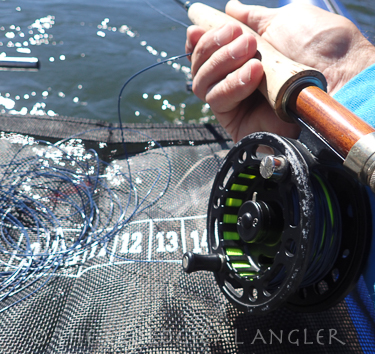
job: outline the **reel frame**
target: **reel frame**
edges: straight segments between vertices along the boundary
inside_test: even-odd
[[[344,169],[341,160],[329,146],[308,131],[303,130],[299,140],[287,139],[271,133],[254,133],[244,138],[230,150],[216,176],[210,196],[207,219],[209,256],[185,254],[183,262],[184,271],[207,270],[213,271],[219,287],[228,300],[245,312],[256,315],[266,314],[284,305],[297,312],[314,312],[326,310],[340,302],[354,287],[363,269],[370,249],[372,225],[370,208],[366,188]],[[313,283],[302,286],[314,249],[315,220],[317,208],[312,179],[316,173],[321,176],[323,188],[327,187],[337,200],[338,212],[343,217],[335,219],[344,226],[333,251],[336,255],[329,270]],[[260,154],[259,147],[272,150],[272,154]],[[311,150],[306,146],[314,146]]]
[[[264,133],[255,133],[244,138],[229,152],[214,182],[209,203],[208,220],[207,220],[209,250],[226,258],[228,272],[215,272],[216,281],[227,298],[241,308],[250,313],[263,313],[276,309],[280,302],[286,301],[297,289],[297,285],[301,282],[307,266],[305,260],[312,243],[311,235],[313,224],[314,201],[310,183],[308,165],[304,161],[303,156],[286,140],[276,135]],[[240,238],[236,240],[230,240],[223,234],[234,227],[223,222],[223,213],[236,213],[225,205],[228,199],[251,199],[252,194],[258,190],[257,198],[266,203],[270,202],[271,195],[267,196],[266,188],[261,188],[263,193],[259,193],[259,185],[276,184],[262,178],[258,172],[261,161],[256,152],[259,146],[270,146],[271,141],[273,149],[277,155],[285,156],[291,170],[278,180],[280,194],[277,200],[283,204],[290,204],[286,199],[291,190],[292,186],[297,184],[301,186],[297,191],[299,200],[304,201],[299,207],[299,221],[297,225],[292,220],[296,215],[290,215],[286,209],[281,210],[284,220],[287,220],[282,230],[280,240],[276,245],[268,247],[262,251],[268,253],[268,259],[274,254],[274,261],[270,267],[260,266],[258,260],[250,259],[248,273],[259,265],[255,276],[244,276],[244,269],[236,268],[237,262],[245,262],[251,252],[250,247]],[[255,175],[253,186],[243,194],[226,187],[236,185],[244,186],[246,182],[239,176],[250,168]],[[284,285],[271,292],[268,285],[279,273],[285,267]],[[246,249],[247,255],[240,256],[232,255],[226,249]],[[284,183],[289,176],[292,183]],[[262,248],[262,244],[256,243],[256,248]],[[294,242],[295,251],[291,250]],[[231,168],[233,172],[228,178]],[[303,163],[293,163],[301,160]]]

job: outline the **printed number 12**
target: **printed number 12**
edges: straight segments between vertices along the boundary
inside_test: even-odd
[[[142,251],[142,245],[141,247],[142,239],[142,233],[140,232],[136,232],[131,235],[132,242],[133,240],[134,242],[130,247],[129,249],[130,234],[128,233],[124,233],[122,239],[123,243],[122,244],[121,253],[141,253]]]

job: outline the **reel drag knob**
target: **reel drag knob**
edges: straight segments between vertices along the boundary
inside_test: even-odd
[[[282,217],[278,217],[269,205],[262,201],[250,200],[252,201],[246,201],[241,207],[238,213],[237,230],[242,240],[247,243],[263,243],[267,245],[275,245],[279,240],[282,224]]]

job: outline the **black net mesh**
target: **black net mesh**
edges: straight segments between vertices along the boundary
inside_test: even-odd
[[[371,339],[360,339],[345,301],[328,311],[315,314],[294,313],[284,308],[263,317],[251,317],[233,307],[219,290],[211,273],[200,272],[187,275],[182,271],[181,258],[185,251],[207,253],[206,215],[207,205],[213,179],[230,142],[227,136],[217,127],[152,127],[136,126],[126,133],[125,140],[139,138],[139,146],[127,148],[139,151],[125,158],[116,126],[111,135],[106,131],[98,131],[93,138],[66,142],[65,147],[74,145],[81,157],[86,156],[85,165],[89,175],[101,174],[108,184],[99,186],[93,198],[98,207],[91,223],[100,218],[97,228],[106,236],[93,243],[89,231],[85,235],[85,242],[65,257],[42,276],[28,279],[28,288],[19,287],[0,302],[0,353],[301,353],[360,353],[362,348],[371,348]],[[22,158],[31,160],[39,150],[46,149],[45,145],[33,144],[25,136],[34,130],[42,137],[44,121],[24,118],[29,127],[22,135],[3,133],[0,143],[2,174],[14,161],[14,157],[23,145]],[[52,184],[56,191],[64,194],[65,204],[61,205],[61,197],[56,199],[55,212],[62,216],[62,227],[68,247],[74,245],[83,217],[73,211],[78,190],[69,191],[70,186],[58,186],[63,182],[47,179],[37,183]],[[17,255],[3,252],[1,269],[3,279],[10,266],[21,261]],[[356,322],[362,323],[370,333],[374,329],[363,311],[356,311]],[[35,186],[29,193],[53,202],[41,193],[47,189],[36,190]],[[91,148],[98,152],[101,162],[95,165]],[[165,147],[158,147],[153,140],[144,136],[158,137]],[[30,232],[32,242],[43,245],[43,241]],[[95,123],[84,121],[86,130],[95,127]],[[45,134],[53,141],[62,137]],[[125,212],[114,201],[120,199]],[[68,137],[77,127],[63,133]],[[10,307],[28,293],[29,297]],[[52,124],[64,124],[63,118]],[[61,160],[54,161],[59,166]]]

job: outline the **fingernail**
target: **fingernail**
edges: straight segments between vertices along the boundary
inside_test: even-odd
[[[239,37],[228,46],[229,53],[233,59],[239,59],[248,54],[248,41],[246,37],[242,35]]]
[[[244,85],[249,83],[251,80],[251,66],[248,61],[240,70],[239,73],[239,77],[240,83]]]
[[[222,46],[228,43],[229,43],[233,36],[233,29],[231,23],[228,23],[223,27],[215,34],[214,39],[215,43],[219,46]]]
[[[186,51],[187,53],[191,53],[193,50],[193,48],[190,41],[189,40],[188,38],[186,41]]]

